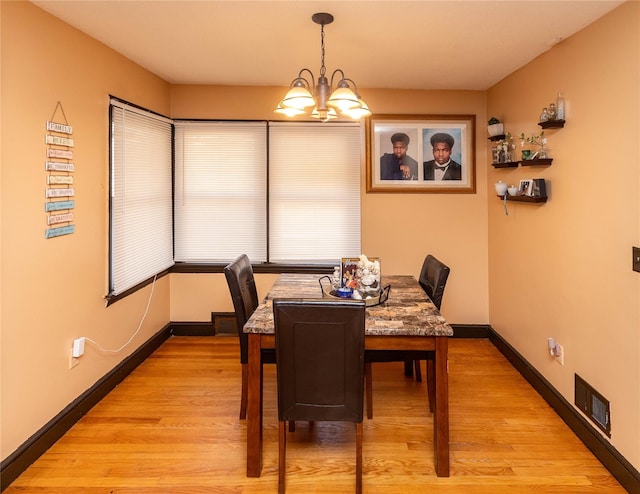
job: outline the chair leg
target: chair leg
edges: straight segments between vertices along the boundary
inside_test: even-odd
[[[405,360],[404,365],[404,373],[406,377],[413,377],[413,361],[411,360]]]
[[[248,384],[248,364],[244,363],[246,364],[241,364],[242,370],[241,398],[240,413],[239,418],[242,420],[246,419],[247,409]]]
[[[362,448],[363,444],[363,423],[359,421],[356,425],[356,494],[362,494],[362,484],[363,462],[363,452]]]
[[[368,420],[373,418],[372,385],[372,363],[365,363],[365,387],[367,415]]]
[[[422,382],[422,376],[421,371],[420,360],[415,360],[414,362],[415,374],[415,378],[417,382]]]
[[[285,490],[285,482],[286,460],[286,430],[285,421],[279,421],[279,456],[278,479],[278,494],[284,494]]]
[[[429,406],[430,411],[433,413],[435,409],[436,394],[435,383],[435,358],[430,358],[426,360],[427,389]]]

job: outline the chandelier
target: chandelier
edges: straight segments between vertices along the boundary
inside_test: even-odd
[[[301,69],[298,75],[292,82],[289,90],[274,111],[281,114],[291,117],[307,113],[308,109],[313,108],[310,114],[311,118],[317,118],[324,122],[338,117],[338,115],[356,119],[371,115],[371,112],[360,96],[356,85],[354,81],[345,77],[344,72],[340,69],[336,69],[331,76],[330,82],[326,75],[324,33],[324,26],[333,22],[334,18],[330,13],[316,13],[311,17],[314,22],[321,25],[321,62],[320,75],[316,83],[313,73],[307,68]],[[306,72],[310,80],[303,77]],[[334,91],[334,79],[337,79]]]

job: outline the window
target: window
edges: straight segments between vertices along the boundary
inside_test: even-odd
[[[360,255],[360,128],[358,124],[349,124],[208,122],[176,121],[175,154],[175,260],[186,262],[227,262],[245,252],[253,262],[302,263],[334,262],[344,256]]]
[[[174,262],[203,263],[226,263],[245,252],[254,263],[322,264],[360,255],[360,162],[361,136],[359,124],[278,123],[225,121],[173,121],[113,98],[110,107],[111,142],[110,163],[110,233],[109,298],[115,298],[172,266]]]
[[[269,261],[278,263],[291,262],[313,263],[318,262],[335,262],[343,257],[360,256],[360,126],[355,124],[271,123],[269,134]]]
[[[267,129],[265,123],[223,122],[176,122],[175,149],[175,260],[190,262],[222,262],[235,259],[240,253],[246,253],[253,262],[263,262],[267,260],[266,238],[267,198],[266,184],[267,178]]]
[[[110,167],[110,260],[109,295],[114,297],[173,265],[172,224],[172,193],[171,158],[172,124],[170,120],[112,99],[110,109],[111,140]]]

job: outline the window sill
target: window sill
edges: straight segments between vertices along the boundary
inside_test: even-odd
[[[336,263],[330,264],[293,264],[271,263],[260,263],[258,264],[252,264],[253,272],[259,274],[299,273],[325,273],[332,274]],[[224,267],[229,263],[189,263],[181,262],[176,264],[168,271],[171,273],[223,273]]]

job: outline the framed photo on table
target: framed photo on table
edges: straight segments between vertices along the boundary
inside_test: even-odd
[[[476,193],[475,128],[475,115],[373,115],[365,121],[367,192],[406,193]]]

